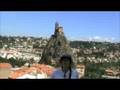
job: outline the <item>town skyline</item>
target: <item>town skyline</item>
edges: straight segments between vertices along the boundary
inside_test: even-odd
[[[94,11],[87,12],[89,11],[79,12],[54,12],[50,11],[52,12],[0,12],[0,19],[1,17],[0,23],[1,21],[0,28],[0,35],[5,36],[24,36],[29,37],[27,36],[40,37],[44,37],[48,38],[54,33],[55,23],[56,21],[59,22],[60,26],[62,26],[66,37],[71,40],[96,40],[100,41],[104,40],[109,41],[116,41],[120,42],[120,20],[120,12],[100,12]]]

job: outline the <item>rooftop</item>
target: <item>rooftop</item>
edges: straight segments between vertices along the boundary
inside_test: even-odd
[[[0,63],[0,69],[3,68],[11,68],[13,66],[11,64],[7,63]]]
[[[45,76],[44,75],[50,76],[52,73],[53,72],[54,68],[50,66],[47,65],[44,65],[44,64],[34,64],[31,67],[21,67],[21,69],[18,69],[18,70],[12,70],[10,76],[11,79],[16,79],[20,77],[20,78],[23,78],[23,77],[29,77],[29,76],[34,77],[35,74],[38,75],[38,78],[40,78],[40,75],[42,79],[42,76],[41,75]],[[33,74],[32,76],[31,74]],[[39,74],[39,75],[38,74]]]

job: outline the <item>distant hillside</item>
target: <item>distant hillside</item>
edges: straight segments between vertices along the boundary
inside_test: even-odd
[[[119,50],[120,48],[120,43],[116,43],[104,42],[97,42],[89,41],[91,42],[87,41],[70,41],[70,46],[73,48],[82,48],[82,49],[86,48],[90,49],[88,48],[94,48],[92,47],[96,46],[96,48],[101,48],[102,47],[106,48],[107,46],[112,49],[117,50],[115,49]]]

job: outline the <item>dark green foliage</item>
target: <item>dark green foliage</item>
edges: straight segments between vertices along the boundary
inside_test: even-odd
[[[85,78],[94,79],[102,79],[102,77],[101,77],[104,73],[106,69],[107,68],[111,68],[109,67],[113,68],[120,69],[120,61],[116,62],[113,62],[109,63],[111,62],[107,63],[108,62],[104,63],[97,63],[99,64],[91,63],[86,63],[86,69],[85,74]]]
[[[17,60],[13,58],[7,59],[0,57],[0,63],[10,63],[13,67],[18,66],[18,67],[22,66],[27,62],[21,59]]]

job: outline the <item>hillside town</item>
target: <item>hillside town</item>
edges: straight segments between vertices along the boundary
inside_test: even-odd
[[[79,78],[113,78],[120,79],[120,42],[116,43],[106,42],[84,41],[67,41],[66,37],[64,37],[63,28],[57,25],[55,29],[55,33],[50,37],[52,38],[47,38],[39,37],[41,38],[35,37],[28,37],[22,36],[24,37],[14,36],[0,36],[0,78],[5,77],[13,79],[24,79],[28,78],[31,79],[35,79],[50,78],[51,73],[55,70],[56,67],[54,66],[55,62],[51,61],[53,60],[56,61],[56,58],[61,56],[60,55],[65,52],[64,51],[72,53],[74,57],[74,62],[76,62],[76,64],[77,70],[80,74]],[[50,64],[47,62],[51,60]],[[10,72],[9,76],[8,77],[8,73]],[[42,64],[43,62],[47,64]],[[22,64],[18,65],[16,65],[20,63]]]

